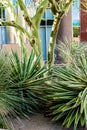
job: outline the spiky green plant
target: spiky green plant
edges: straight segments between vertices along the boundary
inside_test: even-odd
[[[45,77],[45,73],[46,74],[48,70],[47,70],[46,66],[44,66],[41,68],[39,67],[39,63],[41,56],[36,57],[34,51],[32,51],[30,55],[27,53],[26,49],[22,47],[21,57],[19,57],[17,52],[12,52],[12,57],[10,58],[11,62],[11,73],[13,80],[13,81],[15,84],[15,88],[19,89],[17,90],[18,92],[18,96],[27,101],[25,102],[27,103],[22,102],[20,111],[25,111],[29,113],[32,113],[39,110],[40,107],[43,107],[40,105],[42,105],[44,101],[42,97],[43,91],[42,89],[45,85],[45,83],[50,77],[51,76]]]
[[[68,128],[74,123],[74,130],[77,128],[78,124],[81,124],[81,126],[87,125],[87,58],[84,54],[83,56],[80,56],[78,60],[76,65],[74,67],[70,66],[67,67],[67,65],[59,67],[54,67],[53,77],[53,81],[51,86],[50,84],[47,88],[47,94],[46,99],[48,99],[48,103],[50,115],[52,115],[53,119],[53,121],[58,121],[56,120],[62,119],[63,125]]]
[[[21,102],[21,97],[20,99],[17,95],[16,89],[13,89],[14,84],[13,80],[11,76],[10,65],[9,58],[7,53],[1,53],[0,51],[0,121],[5,121],[6,125],[9,118],[10,122],[11,120],[10,121],[11,116],[17,117],[16,116],[18,113],[15,108],[19,108],[20,106],[19,102]]]
[[[40,55],[37,59],[33,50],[32,53],[30,55],[27,53],[25,48],[22,48],[22,53],[21,57],[19,57],[17,52],[12,52],[11,56],[10,54],[3,52],[4,53],[0,53],[0,119],[1,121],[5,121],[6,124],[11,125],[11,117],[16,117],[16,118],[20,115],[27,116],[28,113],[32,113],[38,111],[41,106],[44,102],[44,99],[42,98],[43,94],[44,94],[42,89],[45,85],[45,83],[50,77],[51,76],[45,77],[45,73],[47,73],[48,69],[47,71],[46,66],[43,66],[41,69],[39,66]],[[13,126],[8,126],[11,127]],[[9,123],[8,121],[9,119]]]
[[[61,57],[62,59],[63,57],[63,63],[67,64],[69,66],[74,65],[78,58],[78,57],[87,52],[87,44],[85,43],[81,43],[74,41],[69,42],[66,40],[62,41],[64,42],[60,41],[59,42],[58,46],[57,44],[57,49]]]

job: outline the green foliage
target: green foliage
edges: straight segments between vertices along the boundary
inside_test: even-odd
[[[74,26],[73,29],[73,35],[74,37],[78,37],[80,34],[80,26]]]
[[[18,53],[13,51],[11,55],[9,55],[6,53],[0,53],[0,121],[5,121],[6,124],[9,125],[8,120],[11,122],[11,117],[25,116],[26,118],[30,113],[39,112],[40,110],[40,108],[42,108],[44,104],[45,100],[43,98],[43,93],[44,95],[43,89],[46,84],[45,82],[49,80],[50,78],[50,76],[47,77],[45,76],[48,70],[47,70],[46,66],[43,66],[41,69],[39,65],[40,57],[42,56],[36,57],[34,51],[32,51],[30,55],[27,53],[26,49],[22,47],[21,50],[22,50],[21,55],[21,57],[18,56]],[[11,127],[10,125],[9,127]]]
[[[18,43],[22,45],[23,45],[25,41],[23,39],[22,35],[24,35],[26,37],[30,44],[33,49],[34,50],[37,57],[41,54],[42,54],[41,47],[41,42],[39,32],[39,30],[41,19],[44,13],[46,8],[48,5],[48,1],[46,0],[38,1],[40,0],[36,1],[38,2],[38,6],[36,7],[35,5],[36,13],[33,17],[30,17],[29,13],[29,9],[28,8],[25,4],[23,0],[18,0],[17,3],[17,8],[21,8],[19,10],[20,18],[19,17],[16,10],[15,11],[15,7],[12,2],[8,0],[4,0],[4,3],[5,1],[4,6],[5,4],[5,2],[8,6],[7,5],[7,10],[9,6],[10,9],[12,14],[11,15],[13,16],[10,16],[14,19],[11,21],[12,20],[6,21],[0,21],[2,25],[7,26],[11,26],[15,28],[15,36],[17,41],[18,39]],[[24,21],[25,23],[26,25],[24,26]],[[27,24],[27,29],[26,31],[26,26]],[[42,59],[43,58],[39,59],[42,60]]]
[[[9,58],[7,53],[0,53],[0,122],[5,121],[6,125],[8,121],[8,117],[10,119],[11,116],[17,117],[16,116],[18,113],[15,108],[19,108],[20,106],[21,105],[17,102],[20,102],[21,98],[20,99],[17,95],[16,89],[13,89],[14,84],[13,80],[11,76],[10,65]]]
[[[0,120],[0,128],[7,129],[7,127],[4,121],[2,120]]]
[[[56,41],[57,34],[59,27],[61,21],[65,13],[67,13],[72,3],[72,0],[66,0],[66,3],[65,0],[58,0],[60,1],[52,0],[37,0],[37,5],[35,6],[36,12],[37,13],[33,15],[35,16],[30,17],[28,8],[26,6],[23,0],[19,0],[17,1],[17,5],[20,11],[19,14],[21,14],[20,17],[20,19],[18,18],[17,11],[16,11],[14,6],[12,2],[8,0],[4,0],[5,3],[3,4],[6,5],[7,3],[7,8],[9,7],[11,11],[13,20],[11,21],[1,21],[0,23],[5,26],[11,26],[15,28],[16,35],[15,33],[16,40],[17,38],[19,43],[20,40],[20,44],[23,45],[25,41],[23,41],[22,35],[24,34],[29,42],[31,46],[35,52],[35,53],[37,57],[41,54],[42,54],[41,43],[39,31],[41,20],[45,11],[48,6],[48,3],[54,16],[54,20],[50,37],[49,49],[48,54],[48,62],[49,66],[52,66],[54,62],[54,49]],[[27,25],[28,32],[26,29],[26,26],[24,26],[24,20]],[[42,66],[42,59],[44,58],[41,58],[40,62],[40,66]],[[2,1],[1,3],[3,3]]]
[[[19,110],[21,114],[24,110],[26,113],[26,114],[31,113],[38,111],[40,107],[43,107],[40,105],[43,105],[44,101],[42,97],[43,91],[42,89],[45,85],[46,80],[47,80],[51,77],[49,76],[50,77],[45,77],[44,74],[47,73],[48,69],[47,71],[46,66],[44,66],[41,68],[39,67],[39,63],[41,56],[37,57],[36,58],[35,54],[33,50],[30,55],[26,52],[26,49],[22,48],[22,51],[20,59],[17,52],[12,52],[12,57],[10,58],[11,60],[11,76],[13,79],[14,84],[14,88],[16,88],[18,93],[18,96],[22,98],[23,100],[21,104],[21,105],[20,109]],[[27,102],[24,102],[25,101]]]
[[[68,128],[70,127],[73,122],[74,124],[74,130],[76,130],[78,124],[82,124],[80,125],[83,126],[87,124],[87,59],[86,55],[82,55],[81,57],[80,55],[75,66],[70,66],[64,65],[60,67],[54,67],[54,69],[53,76],[54,74],[52,85],[48,85],[47,90],[47,94],[46,99],[48,99],[48,104],[50,112],[50,116],[51,114],[53,118],[53,121],[58,121],[56,120],[62,119],[63,123],[64,126]]]
[[[75,65],[75,64],[77,61],[78,57],[82,55],[87,52],[87,44],[85,43],[79,43],[74,41],[68,42],[67,40],[63,42],[60,41],[57,47],[58,51],[60,55],[63,59],[65,64],[68,64],[66,65],[71,66]]]
[[[61,0],[63,1],[59,0],[60,1],[53,0],[49,0],[51,11],[53,12],[54,16],[54,20],[51,33],[50,38],[49,50],[48,48],[49,52],[48,50],[48,61],[49,67],[53,65],[54,63],[54,51],[57,35],[60,24],[61,21],[65,14],[66,13],[67,13],[72,3],[72,0],[65,0],[67,1]]]

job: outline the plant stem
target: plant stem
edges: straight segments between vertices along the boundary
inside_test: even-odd
[[[61,1],[59,4],[58,2],[58,8],[57,6],[57,2],[55,1],[49,0],[49,1],[51,5],[51,9],[54,14],[54,20],[51,33],[50,38],[49,48],[48,53],[48,66],[51,67],[54,63],[54,49],[56,41],[57,34],[59,27],[61,21],[64,15],[67,11],[67,9],[68,11],[71,5],[72,1],[73,0],[65,1],[64,5],[62,2],[63,5],[62,4],[62,8],[60,11],[59,8],[58,10],[59,6],[61,7],[60,3],[61,5]]]
[[[48,63],[50,68],[53,64],[54,62],[54,50],[56,39],[57,34],[61,20],[63,16],[63,12],[62,15],[58,14],[57,12],[55,16],[54,15],[54,20],[53,24],[50,38],[50,42],[48,54]]]

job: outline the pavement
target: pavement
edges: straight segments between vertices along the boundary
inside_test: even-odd
[[[53,123],[50,118],[46,117],[43,117],[45,116],[41,114],[38,114],[30,116],[30,118],[28,119],[22,119],[18,121],[15,120],[13,121],[14,123],[12,130],[73,130],[73,127],[72,127],[68,129],[67,129],[63,127],[62,127],[60,123]],[[76,130],[87,130],[87,128],[82,128],[80,127]]]

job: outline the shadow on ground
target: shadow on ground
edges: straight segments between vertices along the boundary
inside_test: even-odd
[[[55,123],[51,122],[50,118],[46,117],[45,117],[41,114],[37,114],[35,115],[29,116],[31,117],[27,120],[28,119],[23,119],[19,120],[19,121],[18,123],[15,119],[13,122],[14,122],[14,128],[11,129],[13,130],[73,130],[73,127],[72,127],[68,129],[67,129],[63,127],[62,127],[60,123]],[[77,128],[77,130],[87,130],[86,128]]]

